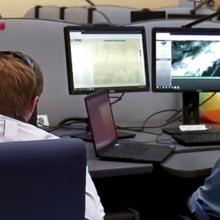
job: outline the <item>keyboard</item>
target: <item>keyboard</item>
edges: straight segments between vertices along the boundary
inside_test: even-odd
[[[149,145],[138,143],[138,145],[137,147],[137,143],[133,143],[129,142],[129,144],[127,143],[123,143],[116,147],[112,148],[113,149],[114,149],[115,154],[118,154],[116,155],[121,156],[126,155],[126,157],[139,157],[137,156],[145,154],[146,151],[150,149],[151,146]]]
[[[186,146],[194,146],[201,145],[199,146],[205,145],[203,146],[212,145],[220,144],[220,131],[201,131],[199,132],[183,132],[179,134],[173,134],[172,137],[179,143]]]
[[[118,142],[113,145],[108,146],[101,152],[99,152],[99,156],[102,157],[117,160],[137,161],[138,162],[151,162],[149,163],[157,162],[161,162],[174,152],[175,148],[173,146],[165,145],[160,145],[146,144],[138,142],[134,142],[134,143],[126,141],[120,141],[120,143]]]

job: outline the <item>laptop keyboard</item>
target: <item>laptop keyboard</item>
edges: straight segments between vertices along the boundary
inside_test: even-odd
[[[150,146],[149,146],[145,144],[138,143],[137,145],[137,143],[133,143],[129,142],[130,143],[121,143],[117,145],[117,143],[115,147],[114,146],[114,151],[118,153],[117,154],[118,156],[122,156],[127,155],[125,156],[132,157],[130,156],[134,157],[145,154],[146,151],[150,149]]]
[[[116,159],[116,158],[124,160],[134,161],[141,162],[161,162],[165,159],[173,152],[174,152],[174,148],[170,146],[166,145],[147,144],[138,142],[129,142],[125,141],[127,142],[121,142],[112,147],[105,149],[105,151],[102,155],[106,158]]]

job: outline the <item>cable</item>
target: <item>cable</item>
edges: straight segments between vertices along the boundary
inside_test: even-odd
[[[168,138],[162,139],[160,141],[161,135],[162,137],[164,133],[163,132],[157,136],[155,142],[159,144],[173,144],[172,142],[172,138],[170,135]]]
[[[106,14],[99,10],[98,11],[96,7],[95,10],[95,11],[102,15],[108,23],[109,24],[113,25],[112,24],[112,22],[111,21]]]
[[[117,128],[121,129],[125,129],[138,132],[144,132],[144,129],[147,129],[160,128],[170,124],[182,118],[182,115],[178,116],[179,113],[182,112],[182,109],[177,110],[175,109],[166,109],[154,113],[148,116],[144,121],[142,125],[143,126],[131,127],[125,127],[117,126]],[[176,113],[166,120],[166,122],[159,125],[151,126],[146,126],[147,122],[153,117],[158,114],[164,113],[166,112],[170,112],[173,111]],[[216,95],[216,92],[215,92],[202,102],[200,103],[198,107],[201,107],[203,105]]]
[[[174,109],[164,109],[166,110],[162,110],[154,113],[149,116],[145,119],[143,123],[142,128],[145,128],[146,123],[148,122],[150,118],[154,117],[155,115],[160,114],[166,112],[175,111],[175,112],[178,110]]]
[[[111,96],[109,97],[110,99],[115,98],[116,100],[111,102],[110,105],[112,105],[120,101],[120,99],[121,101],[125,93],[123,92],[119,97],[117,96]]]
[[[146,126],[147,121],[149,121],[149,119],[158,114],[160,114],[165,112],[174,111],[178,111],[175,109],[165,109],[167,110],[162,110],[154,113],[147,117],[144,121],[142,125],[143,126],[137,126],[127,127],[117,126],[117,128],[122,129],[134,131],[139,132],[143,132],[151,134],[158,135],[158,133],[146,131],[143,129],[149,129],[160,128],[169,124],[175,121],[166,122],[159,125],[151,126]]]
[[[76,123],[82,123],[87,124],[88,122],[88,118],[82,117],[69,117],[71,118],[66,118],[60,121],[57,125],[59,127],[69,126]]]
[[[194,8],[189,12],[193,15],[195,15],[197,10],[199,9],[205,5],[209,7],[214,7],[215,4],[214,0],[205,0],[203,1],[199,4],[196,6],[194,3]]]
[[[142,125],[142,126],[131,127],[127,127],[117,126],[117,128],[121,129],[125,129],[138,132],[145,132],[144,129],[149,129],[160,128],[164,126],[168,125],[174,122],[182,117],[182,115],[175,118],[174,119],[172,115],[167,121],[166,119],[166,122],[159,125],[150,126],[146,126],[146,124],[149,120],[150,119],[156,115],[159,114],[166,112],[174,111],[176,112],[175,115],[179,113],[180,111],[181,110],[171,109],[166,109],[154,113],[147,117],[144,121]],[[213,94],[201,103],[199,106],[203,105],[205,103],[213,97],[213,96],[217,93]],[[149,132],[148,132],[146,133],[151,133]],[[154,134],[156,134],[155,132]]]
[[[72,129],[83,130],[87,130],[88,128],[88,120],[87,118],[79,117],[72,117],[70,118],[66,118],[57,123],[57,125],[53,126],[39,126],[39,128],[40,128],[47,131],[47,132],[51,132],[57,130],[61,128],[65,129],[69,129],[74,130]],[[87,126],[79,127],[70,127],[71,125],[75,124],[73,125],[80,124],[84,124]]]
[[[88,16],[89,14],[88,18],[89,22],[87,23],[91,23],[89,24],[93,23],[93,16],[95,10],[96,12],[104,17],[108,24],[112,24],[111,20],[110,20],[106,14],[99,10],[97,8],[96,4],[94,3],[90,0],[84,0],[91,6],[89,7],[88,8]]]

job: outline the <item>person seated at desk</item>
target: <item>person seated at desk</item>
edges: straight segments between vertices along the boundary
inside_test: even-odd
[[[204,184],[197,189],[192,195],[189,199],[188,203],[188,207],[191,212],[196,218],[196,219],[203,220],[216,219],[220,219],[220,159],[218,159],[218,160],[213,168],[211,173],[209,177],[206,178]]]
[[[7,52],[0,51],[0,123],[0,142],[13,141],[35,140],[50,139],[60,138],[58,137],[27,123],[35,109],[43,89],[43,75],[38,64],[30,57],[19,52],[15,52],[5,51]],[[87,168],[86,175],[86,193],[85,198],[86,202],[85,207],[85,219],[90,220],[99,220],[104,219],[104,210],[93,182]]]

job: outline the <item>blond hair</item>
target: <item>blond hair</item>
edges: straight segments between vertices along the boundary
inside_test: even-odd
[[[34,98],[42,93],[43,87],[43,78],[42,73],[38,64],[30,57],[25,55],[31,62],[33,66],[30,66],[21,59],[13,54],[1,55],[0,53],[0,114],[15,118],[24,117],[25,113],[30,106]]]

